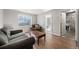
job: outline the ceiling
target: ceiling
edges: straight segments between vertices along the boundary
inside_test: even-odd
[[[29,13],[33,14],[37,14],[35,15],[40,14],[46,12],[52,9],[15,9],[18,11]]]
[[[51,10],[55,11],[54,10],[56,11],[67,12],[73,9],[13,9],[21,12],[23,12],[28,13],[36,15],[44,13],[49,11]]]

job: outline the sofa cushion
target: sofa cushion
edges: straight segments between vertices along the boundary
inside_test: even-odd
[[[0,30],[0,46],[8,43],[8,39],[6,35],[2,32]]]
[[[10,42],[8,43],[16,42],[24,40],[28,38],[26,35],[24,35],[19,37],[18,37],[8,41]]]

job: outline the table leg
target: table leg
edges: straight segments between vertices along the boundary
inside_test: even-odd
[[[39,44],[39,37],[38,39],[38,46]]]
[[[46,36],[44,36],[44,44],[46,40]]]

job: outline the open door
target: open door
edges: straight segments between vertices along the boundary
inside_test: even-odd
[[[75,22],[76,18],[75,15],[76,15],[75,11],[70,12],[62,13],[62,37],[66,37],[66,38],[75,40]]]

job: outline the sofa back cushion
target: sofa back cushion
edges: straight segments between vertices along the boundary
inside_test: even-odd
[[[0,30],[0,46],[8,43],[8,39],[6,35],[2,32]]]
[[[5,26],[0,30],[3,32],[7,35],[10,35],[10,30],[14,29],[13,28],[12,26],[6,25],[7,26],[3,25]]]

